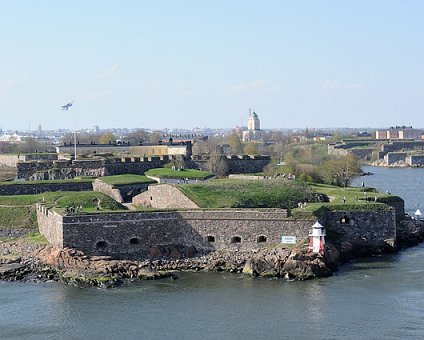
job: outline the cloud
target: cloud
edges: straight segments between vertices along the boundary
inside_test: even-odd
[[[119,65],[114,65],[109,68],[104,70],[99,73],[99,76],[105,77],[109,77],[112,76],[113,73],[117,70],[118,66]]]
[[[191,97],[197,93],[192,88],[186,82],[182,81],[178,81],[174,83],[169,83],[161,81],[154,81],[148,85],[144,86],[144,94],[151,97],[156,96],[172,98],[186,98]]]
[[[234,92],[247,92],[258,91],[272,93],[279,92],[281,89],[281,85],[276,83],[271,83],[259,78],[250,82],[245,82],[235,85],[227,87],[229,91]]]
[[[76,100],[86,100],[103,98],[104,97],[110,95],[111,92],[107,90],[92,90],[94,91],[90,91],[77,95]]]
[[[346,83],[342,82],[335,80],[337,81],[327,81],[322,84],[322,89],[331,91],[336,90],[356,90],[363,91],[368,89],[367,85],[363,83]]]
[[[242,92],[256,90],[257,90],[264,87],[265,81],[262,79],[256,79],[256,80],[249,82],[245,82],[235,85],[229,87],[228,89],[231,91],[238,92]]]
[[[2,94],[14,88],[19,82],[18,80],[14,79],[9,79],[11,80],[7,80],[0,83],[0,94]]]

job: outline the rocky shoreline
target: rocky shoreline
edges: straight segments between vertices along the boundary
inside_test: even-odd
[[[176,279],[179,271],[223,271],[237,273],[242,273],[247,276],[303,280],[330,276],[340,265],[353,258],[393,251],[412,246],[424,241],[424,221],[405,220],[400,223],[397,232],[397,247],[384,249],[379,248],[365,247],[359,243],[349,242],[327,243],[324,255],[311,253],[306,247],[292,249],[280,247],[269,249],[257,249],[249,252],[229,251],[216,251],[212,253],[177,259],[162,258],[139,260],[124,260],[114,259],[107,256],[88,256],[77,250],[70,248],[61,249],[48,245],[37,245],[16,240],[4,241],[0,243],[0,280],[37,282],[44,281],[56,281],[82,287],[99,287],[104,288],[118,286],[132,281],[158,279],[168,277]]]

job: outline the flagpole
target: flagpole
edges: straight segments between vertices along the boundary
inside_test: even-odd
[[[76,137],[76,130],[74,130],[74,159],[76,162],[77,158],[77,152]]]

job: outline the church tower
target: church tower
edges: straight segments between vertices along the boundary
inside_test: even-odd
[[[260,129],[260,121],[256,112],[251,113],[251,109],[249,109],[248,128],[249,131],[259,131]]]

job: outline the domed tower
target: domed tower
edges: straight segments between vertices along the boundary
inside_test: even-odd
[[[255,131],[259,131],[260,129],[260,121],[256,112],[250,113],[252,112],[249,112],[248,125],[248,130],[250,131],[254,130]]]

